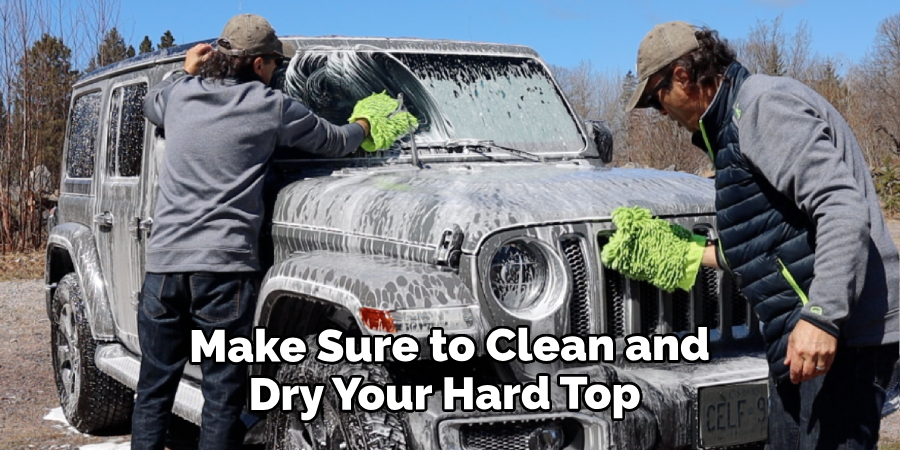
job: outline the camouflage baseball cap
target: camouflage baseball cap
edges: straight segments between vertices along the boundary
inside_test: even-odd
[[[657,25],[645,36],[639,47],[636,66],[638,80],[638,84],[625,110],[630,111],[634,108],[644,108],[648,106],[645,101],[644,94],[648,80],[651,76],[685,54],[699,48],[699,43],[695,35],[695,27],[683,21],[674,21]]]
[[[277,55],[288,58],[292,57],[296,50],[290,43],[279,40],[276,35],[275,31],[267,20],[260,16],[252,14],[239,14],[228,21],[221,35],[217,40],[217,50],[221,53],[232,56],[252,56]]]

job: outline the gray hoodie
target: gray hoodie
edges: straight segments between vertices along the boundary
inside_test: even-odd
[[[151,122],[165,130],[166,150],[160,169],[153,228],[147,251],[146,271],[158,273],[193,272],[243,272],[260,270],[258,259],[258,243],[264,208],[262,200],[263,181],[268,162],[276,146],[284,146],[327,157],[341,157],[357,149],[365,136],[363,128],[357,124],[336,126],[318,117],[297,101],[256,81],[244,83],[228,80],[214,82],[197,77],[175,74],[149,90],[144,100],[144,114]]]

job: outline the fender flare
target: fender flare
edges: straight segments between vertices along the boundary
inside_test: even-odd
[[[50,286],[57,280],[52,280],[50,270],[53,263],[51,259],[55,248],[61,249],[68,253],[74,270],[78,277],[86,304],[85,311],[90,327],[92,335],[96,340],[115,340],[115,325],[113,316],[109,307],[109,302],[105,283],[103,279],[99,256],[91,229],[81,224],[69,222],[55,226],[49,233],[46,255],[47,259],[45,272],[46,294],[47,305],[49,305],[55,290]]]

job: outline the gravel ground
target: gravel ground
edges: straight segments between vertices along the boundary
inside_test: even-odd
[[[879,447],[888,447],[892,449],[900,449],[900,412],[896,412],[882,420]],[[900,246],[900,221],[894,220],[889,220],[888,225],[892,238],[897,245]]]
[[[81,434],[66,423],[58,401],[50,354],[50,324],[46,314],[43,285],[40,280],[0,282],[0,450],[40,449],[127,450],[130,436],[93,436]],[[177,419],[173,425],[176,431],[169,446],[171,450],[196,449],[197,427]]]
[[[0,449],[73,449],[83,445],[107,442],[109,437],[94,437],[82,435],[62,423],[42,419],[54,408],[59,406],[53,375],[49,350],[49,321],[46,315],[42,282],[36,281],[13,281],[0,283],[0,376]]]
[[[49,341],[50,325],[46,315],[42,282],[38,280],[0,282],[0,450],[43,449],[123,450],[128,448],[128,436],[89,436],[81,434],[63,422],[53,419],[61,416],[51,364]],[[900,449],[900,413],[895,413],[882,421],[880,449]],[[196,427],[180,422],[177,426],[180,439],[169,446],[173,450],[184,450],[196,448],[192,443],[196,436]],[[900,243],[900,222],[892,220],[889,224],[894,241]]]

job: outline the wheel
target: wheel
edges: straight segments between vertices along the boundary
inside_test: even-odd
[[[134,392],[98,369],[93,361],[97,343],[92,337],[89,325],[85,317],[83,296],[76,273],[69,273],[59,281],[51,303],[51,352],[58,395],[67,421],[80,432],[91,433],[127,427],[130,423],[134,399]]]
[[[352,364],[348,363],[326,364],[317,361],[314,356],[318,350],[314,339],[310,337],[308,356],[299,364],[282,364],[275,379],[280,385],[301,384],[322,384],[326,386],[317,417],[308,422],[301,422],[299,411],[303,410],[301,396],[295,396],[293,411],[285,412],[277,407],[269,413],[267,424],[267,449],[272,450],[403,450],[407,449],[407,424],[405,414],[386,410],[369,412],[355,406],[352,412],[341,412],[339,398],[328,377],[337,375],[346,378],[357,375],[364,377],[360,386],[372,383],[383,386],[392,382],[391,378],[384,366],[372,364]]]

